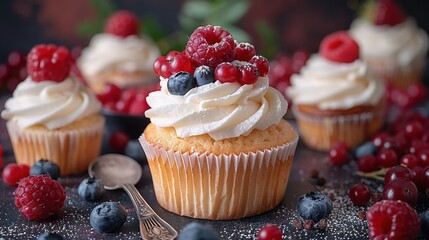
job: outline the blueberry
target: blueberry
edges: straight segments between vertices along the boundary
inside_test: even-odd
[[[37,240],[63,240],[64,238],[60,235],[56,233],[51,233],[45,232],[47,233],[44,233],[38,236]]]
[[[356,158],[358,159],[364,156],[371,155],[372,155],[376,152],[377,148],[371,141],[367,142],[366,142],[356,148],[355,153]]]
[[[216,240],[220,239],[219,233],[213,229],[212,225],[197,223],[199,222],[192,222],[184,227],[180,233],[178,237],[178,240]]]
[[[104,188],[101,179],[97,179],[93,177],[89,177],[89,178],[84,179],[80,184],[78,188],[78,195],[85,200],[90,201],[99,200],[104,192]]]
[[[43,159],[39,160],[31,166],[30,171],[30,175],[37,175],[48,174],[51,178],[56,180],[57,179],[60,177],[61,173],[59,166],[55,163],[51,161]]]
[[[191,74],[187,72],[182,71],[170,76],[170,77],[167,82],[167,88],[170,94],[175,95],[185,95],[188,91],[194,87],[195,87],[195,81]]]
[[[126,155],[138,161],[142,161],[146,158],[143,150],[138,140],[136,139],[134,139],[129,141],[125,149],[125,155]]]
[[[98,232],[114,232],[120,229],[124,224],[127,218],[127,214],[125,209],[121,203],[117,202],[104,202],[93,209],[90,215],[90,223],[93,228]]]
[[[428,238],[429,238],[429,210],[427,210],[421,214],[420,217],[421,230],[423,235],[424,236]]]
[[[319,222],[320,220],[328,217],[332,210],[333,206],[332,202],[326,195],[319,193],[310,192],[299,197],[298,204],[298,212],[301,217],[305,220],[311,220],[315,223]]]
[[[214,72],[212,68],[211,68],[207,66],[203,65],[196,68],[194,74],[195,81],[198,87],[199,86],[200,86],[215,82],[214,76]]]

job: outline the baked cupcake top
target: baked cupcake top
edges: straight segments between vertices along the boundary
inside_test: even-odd
[[[49,129],[56,129],[67,125],[79,119],[98,113],[101,109],[101,105],[93,93],[92,93],[78,81],[73,77],[69,75],[71,62],[69,52],[66,48],[53,45],[37,45],[29,52],[27,63],[27,67],[29,75],[26,80],[19,84],[13,93],[13,96],[6,101],[5,105],[5,109],[1,114],[2,118],[16,122],[21,128],[37,125],[43,125]]]
[[[411,64],[414,59],[418,56],[424,57],[428,49],[428,37],[424,30],[420,29],[413,18],[406,16],[400,7],[392,0],[380,0],[373,6],[368,6],[366,14],[352,22],[350,30],[350,34],[354,37],[361,47],[361,51],[363,59],[388,59],[396,62],[401,65],[406,65]]]
[[[236,44],[229,32],[217,26],[209,25],[197,28],[191,36],[184,53],[173,51],[168,54],[157,59],[154,64],[154,70],[161,78],[161,90],[149,94],[147,101],[151,109],[147,110],[145,114],[157,127],[173,127],[179,137],[186,137],[207,134],[215,140],[230,138],[247,135],[254,129],[263,130],[279,122],[287,111],[287,103],[281,93],[269,86],[267,75],[269,66],[267,60],[260,56],[255,56],[255,51],[253,46],[247,43]]]
[[[104,33],[96,34],[91,40],[89,46],[82,51],[82,54],[77,63],[79,68],[85,76],[91,76],[99,74],[106,71],[112,71],[131,72],[140,71],[152,73],[152,63],[160,54],[159,48],[147,37],[138,35],[139,29],[137,17],[127,11],[119,11],[114,14],[107,20]],[[153,79],[149,77],[148,81]]]
[[[382,82],[370,73],[365,63],[359,59],[359,47],[355,41],[345,32],[338,32],[327,36],[321,43],[319,54],[313,54],[298,75],[297,73],[291,77],[291,86],[287,91],[288,96],[293,100],[294,104],[302,104],[315,105],[320,109],[348,109],[357,106],[373,106],[378,104],[384,95],[384,86]]]

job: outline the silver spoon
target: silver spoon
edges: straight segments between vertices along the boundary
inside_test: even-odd
[[[136,210],[140,224],[140,232],[143,239],[148,240],[162,239],[165,240],[174,239],[178,235],[176,230],[170,225],[158,216],[148,204],[134,186],[140,179],[142,174],[142,170],[139,164],[134,160],[126,156],[118,154],[107,154],[96,158],[90,165],[88,169],[90,176],[98,178],[102,180],[105,189],[110,190],[121,188],[128,194]]]

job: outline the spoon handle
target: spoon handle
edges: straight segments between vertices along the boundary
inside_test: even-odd
[[[124,184],[120,186],[127,192],[136,210],[140,224],[140,231],[141,235],[144,240],[171,240],[176,238],[178,234],[176,230],[170,225],[157,215],[144,199],[138,191],[133,184]]]

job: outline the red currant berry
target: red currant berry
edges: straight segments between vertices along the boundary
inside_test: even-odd
[[[170,61],[171,60],[172,60],[174,56],[181,55],[182,55],[182,53],[178,51],[174,50],[172,51],[170,51],[166,56],[166,60]]]
[[[258,78],[259,74],[259,72],[256,66],[252,64],[247,64],[240,66],[239,69],[241,73],[241,78],[239,78],[239,83],[243,85],[248,84],[252,84],[256,82]]]
[[[410,85],[407,89],[407,93],[410,98],[410,99],[414,106],[418,104],[426,99],[427,99],[427,94],[428,96],[427,90],[424,84],[420,83]]]
[[[410,152],[408,153],[417,154],[423,150],[429,150],[429,144],[423,141],[417,139],[413,139],[415,140],[412,140],[411,144],[408,150]]]
[[[422,187],[428,189],[429,187],[429,166],[427,166],[423,169],[423,173],[421,177],[421,181]]]
[[[148,110],[150,108],[146,101],[147,100],[142,100],[144,101],[135,101],[131,103],[129,110],[129,114],[134,115],[143,115],[147,109]]]
[[[10,53],[8,57],[8,63],[11,68],[16,70],[20,68],[21,66],[25,66],[26,62],[26,58],[24,54],[20,52],[16,51],[14,51]]]
[[[377,161],[379,166],[386,168],[394,166],[399,164],[399,160],[397,155],[395,151],[391,149],[382,149],[378,152],[377,157]]]
[[[416,166],[412,168],[411,167],[412,175],[412,180],[417,187],[419,189],[423,189],[424,168],[425,167],[420,166]]]
[[[166,61],[162,63],[160,69],[160,76],[164,78],[168,78],[172,75],[170,71],[170,66],[169,61]]]
[[[353,185],[349,190],[349,197],[355,206],[366,206],[368,203],[371,197],[371,194],[369,189],[366,185],[362,183],[360,183]]]
[[[373,155],[365,155],[358,159],[358,170],[362,172],[371,172],[375,171],[379,169],[378,163],[376,157]]]
[[[337,165],[342,165],[346,163],[349,157],[348,150],[348,146],[343,142],[338,142],[333,145],[333,146],[329,151],[329,159],[332,164]]]
[[[406,154],[402,156],[400,160],[400,164],[406,167],[411,168],[418,165],[419,163],[419,161],[417,157],[413,154]]]
[[[266,58],[259,55],[255,56],[254,56],[250,59],[249,63],[253,64],[257,67],[259,72],[259,76],[264,77],[268,72],[270,68],[269,67],[269,63],[267,59]]]
[[[127,145],[129,140],[129,136],[124,132],[120,131],[117,131],[112,133],[109,139],[109,145],[111,149],[117,152],[123,152],[125,149],[126,145]]]
[[[292,57],[292,66],[294,73],[298,73],[303,66],[304,66],[306,62],[309,58],[310,54],[308,52],[304,51],[295,51]]]
[[[410,179],[406,178],[398,178],[396,179],[391,181],[387,184],[385,186],[383,192],[383,199],[386,200],[400,200],[406,202],[411,206],[415,206],[417,202],[418,198],[418,190],[416,186]]]
[[[389,169],[386,173],[384,179],[384,184],[386,184],[393,180],[398,178],[403,177],[410,179],[412,179],[412,172],[409,168],[402,166],[398,165],[390,168]]]
[[[407,124],[406,123],[405,130],[405,137],[407,137],[407,139],[415,139],[420,138],[423,133],[423,129],[424,131],[422,124],[416,121],[414,121]]]
[[[116,112],[122,113],[124,114],[128,113],[131,102],[132,101],[118,100],[115,104],[115,108]]]
[[[191,63],[190,59],[181,54],[176,54],[178,55],[174,55],[169,62],[169,69],[171,73],[172,75],[181,71],[190,72],[191,70]]]
[[[249,43],[239,43],[235,48],[235,54],[234,58],[235,60],[244,61],[249,61],[256,53],[256,51],[253,45]]]
[[[102,94],[97,95],[97,97],[99,100],[103,105],[108,102],[112,101],[115,102],[119,100],[121,95],[121,89],[117,86],[115,84],[109,83],[104,88],[104,90]]]
[[[257,238],[259,240],[281,240],[282,238],[282,230],[276,225],[267,224],[258,231]]]
[[[419,165],[424,167],[429,165],[429,149],[424,149],[420,151],[417,154],[419,161]]]
[[[127,89],[126,89],[122,91],[120,99],[128,102],[132,102],[136,97],[138,90],[135,88],[129,88]]]
[[[290,78],[293,73],[292,63],[291,59],[285,56],[282,56],[271,62],[269,73],[268,71],[271,86],[276,86],[277,84],[287,82],[289,87],[290,83]]]
[[[373,138],[372,140],[373,144],[377,147],[379,147],[383,146],[385,141],[386,141],[389,136],[387,133],[383,132],[376,134]]]
[[[29,166],[25,165],[19,165],[15,163],[11,163],[7,165],[6,165],[4,169],[3,168],[2,177],[4,182],[10,185],[17,185],[18,183],[21,179],[29,176],[29,172],[30,170]]]
[[[215,77],[215,79],[220,81],[222,83],[231,82],[235,82],[242,77],[240,75],[240,71],[232,64],[228,62],[223,62],[217,66],[214,73]]]
[[[1,85],[10,77],[11,71],[9,66],[4,64],[0,64],[0,85]]]
[[[153,68],[154,72],[159,76],[161,76],[161,67],[163,63],[167,61],[166,57],[164,56],[160,56],[154,61]]]

